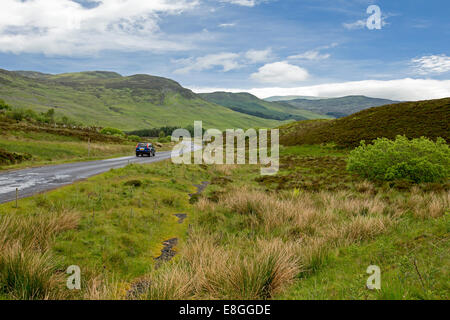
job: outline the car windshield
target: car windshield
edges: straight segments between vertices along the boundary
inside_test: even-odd
[[[138,147],[146,147],[147,145],[147,143],[140,143],[139,142]]]

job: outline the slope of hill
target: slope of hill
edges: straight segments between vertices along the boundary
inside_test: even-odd
[[[328,118],[321,115],[295,107],[284,102],[271,102],[259,99],[255,96],[245,92],[241,93],[217,92],[212,93],[203,93],[199,94],[204,100],[227,107],[235,111],[267,119],[284,120],[294,119],[299,120],[313,119]]]
[[[263,99],[263,100],[271,102],[284,101],[288,101],[297,99],[314,100],[319,100],[328,99],[323,97],[306,96],[290,95],[288,96],[273,96],[266,98]]]
[[[236,112],[225,107],[208,102],[201,98],[190,90],[184,88],[174,81],[169,79],[146,75],[136,75],[124,77],[117,73],[98,71],[53,75],[36,72],[23,71],[13,72],[0,69],[0,97],[13,107],[28,108],[45,113],[50,108],[56,109],[58,114],[67,116],[86,125],[110,126],[125,130],[131,130],[167,126],[184,126],[193,125],[194,120],[202,120],[205,127],[210,127],[222,129],[239,127],[243,128],[254,127],[272,127],[280,125],[279,121],[261,118]]]
[[[308,110],[313,112],[338,118],[343,117],[368,108],[390,104],[399,102],[385,99],[371,98],[364,96],[345,96],[347,97],[321,99],[317,100],[303,99],[294,99],[285,102],[298,108]]]
[[[325,121],[302,121],[282,126],[280,143],[284,145],[319,144],[333,142],[342,147],[356,147],[362,140],[371,141],[380,137],[393,138],[397,135],[405,135],[409,138],[417,138],[423,136],[435,139],[440,136],[450,142],[450,98],[402,103],[371,108],[344,118]]]

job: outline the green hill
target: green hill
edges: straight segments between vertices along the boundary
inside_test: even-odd
[[[204,99],[210,102],[224,106],[238,112],[255,116],[268,119],[283,120],[305,120],[310,119],[331,118],[326,116],[321,115],[305,110],[296,107],[284,102],[271,102],[259,99],[255,96],[248,93],[215,92],[213,93],[204,93],[198,94]]]
[[[409,138],[417,138],[423,136],[435,139],[440,136],[450,142],[450,98],[402,103],[371,108],[341,119],[329,120],[303,121],[292,123],[281,127],[280,143],[284,145],[298,145],[305,144],[309,145],[333,142],[342,147],[356,147],[362,140],[371,141],[380,137],[385,137],[391,139],[398,135],[405,135]]]
[[[118,73],[98,71],[53,75],[36,72],[24,71],[13,72],[0,69],[0,98],[6,101],[10,105],[17,108],[29,108],[42,113],[53,107],[59,116],[66,116],[87,125],[110,126],[126,130],[132,130],[166,126],[184,126],[193,125],[194,120],[202,120],[205,127],[223,129],[227,128],[272,127],[280,125],[279,121],[261,118],[236,112],[225,107],[204,100],[190,90],[184,88],[174,81],[169,79],[147,75],[122,76]]]
[[[263,100],[271,102],[288,101],[297,99],[314,100],[321,100],[326,99],[328,98],[323,98],[311,96],[302,96],[294,95],[291,95],[287,96],[273,96],[266,98],[263,99]]]
[[[384,99],[372,98],[364,96],[345,96],[347,97],[320,99],[316,100],[306,99],[292,99],[285,102],[295,107],[313,112],[338,118],[347,116],[354,113],[371,107],[375,107],[400,102]]]

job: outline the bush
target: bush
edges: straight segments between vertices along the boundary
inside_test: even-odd
[[[127,139],[134,142],[140,142],[141,138],[139,136],[135,135],[131,135],[127,136]]]
[[[6,104],[4,100],[0,99],[0,110],[11,110],[10,106]]]
[[[450,150],[448,145],[443,138],[439,138],[434,142],[424,137],[410,140],[404,136],[397,136],[395,141],[384,138],[380,138],[374,141],[373,145],[366,145],[363,140],[360,146],[351,152],[348,160],[347,167],[348,170],[359,174],[371,180],[384,180],[389,181],[403,179],[409,180],[416,183],[440,181],[448,177],[450,170]]]
[[[157,141],[160,143],[170,143],[171,141],[171,136],[165,136],[167,137],[160,138],[159,137]]]
[[[105,127],[99,132],[102,134],[118,136],[124,136],[124,133],[120,130],[115,128],[109,127]]]

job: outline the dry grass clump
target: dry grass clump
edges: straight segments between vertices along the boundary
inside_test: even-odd
[[[54,270],[55,262],[51,256],[47,251],[41,252],[23,247],[17,243],[16,244],[2,248],[0,259],[0,275],[1,291],[9,293],[13,299],[27,300],[36,299],[56,299],[62,297],[61,293],[58,289],[58,284],[61,280],[61,276],[55,275]]]
[[[361,182],[357,182],[355,185],[355,189],[360,193],[363,193],[376,194],[376,189],[373,183],[367,180],[365,180]]]
[[[301,193],[293,196],[281,198],[274,194],[268,194],[260,191],[239,189],[231,192],[222,197],[216,206],[240,215],[253,216],[249,227],[262,229],[267,233],[279,229],[296,229],[299,236],[320,234],[324,237],[328,237],[328,231],[334,229],[343,231],[344,225],[352,225],[364,222],[377,229],[386,224],[390,218],[387,214],[388,204],[383,201],[380,196],[372,196],[368,194],[356,195],[346,191],[339,192]],[[204,199],[199,209],[209,208]],[[374,223],[376,217],[380,217],[381,224]],[[368,217],[363,219],[364,215]]]
[[[299,262],[295,256],[294,244],[286,243],[279,239],[267,240],[258,240],[252,249],[245,251],[235,248],[222,246],[214,243],[210,236],[197,235],[186,246],[181,253],[182,258],[178,263],[168,266],[149,280],[150,284],[145,298],[152,299],[243,299],[250,300],[269,299],[282,290],[287,285],[291,283],[300,270]]]
[[[339,226],[337,228],[333,226],[324,236],[326,238],[336,245],[343,245],[372,239],[376,236],[383,233],[393,222],[389,217],[376,217],[358,216],[350,219],[347,223],[343,223]]]
[[[88,300],[122,300],[125,296],[124,290],[121,287],[119,282],[113,280],[109,280],[105,279],[102,275],[88,275],[88,279],[83,287],[87,288],[83,290],[83,299]]]
[[[443,216],[450,207],[450,191],[442,192],[435,192],[427,193],[423,192],[418,188],[414,188],[411,192],[410,196],[402,200],[399,205],[405,212],[410,211],[417,218],[423,219],[436,218]]]
[[[228,176],[232,174],[234,170],[238,168],[238,165],[234,164],[229,164],[231,165],[225,164],[223,165],[216,165],[214,166],[214,170],[223,175],[224,175]]]
[[[56,272],[57,263],[49,251],[51,243],[57,234],[76,227],[80,218],[78,214],[73,212],[63,212],[59,213],[44,213],[33,216],[21,216],[5,215],[0,217],[0,293],[6,294],[15,299],[57,299],[65,297],[61,290],[62,276]]]
[[[0,217],[0,244],[6,245],[10,243],[19,243],[24,247],[28,247],[43,250],[48,249],[49,245],[53,240],[56,235],[67,230],[73,229],[77,227],[80,219],[79,213],[67,211],[56,213],[44,213],[44,212],[31,216],[26,216],[6,215]]]
[[[151,300],[182,300],[191,298],[194,292],[193,281],[191,274],[187,269],[177,265],[170,267],[170,271],[162,272],[151,278],[144,298]]]

